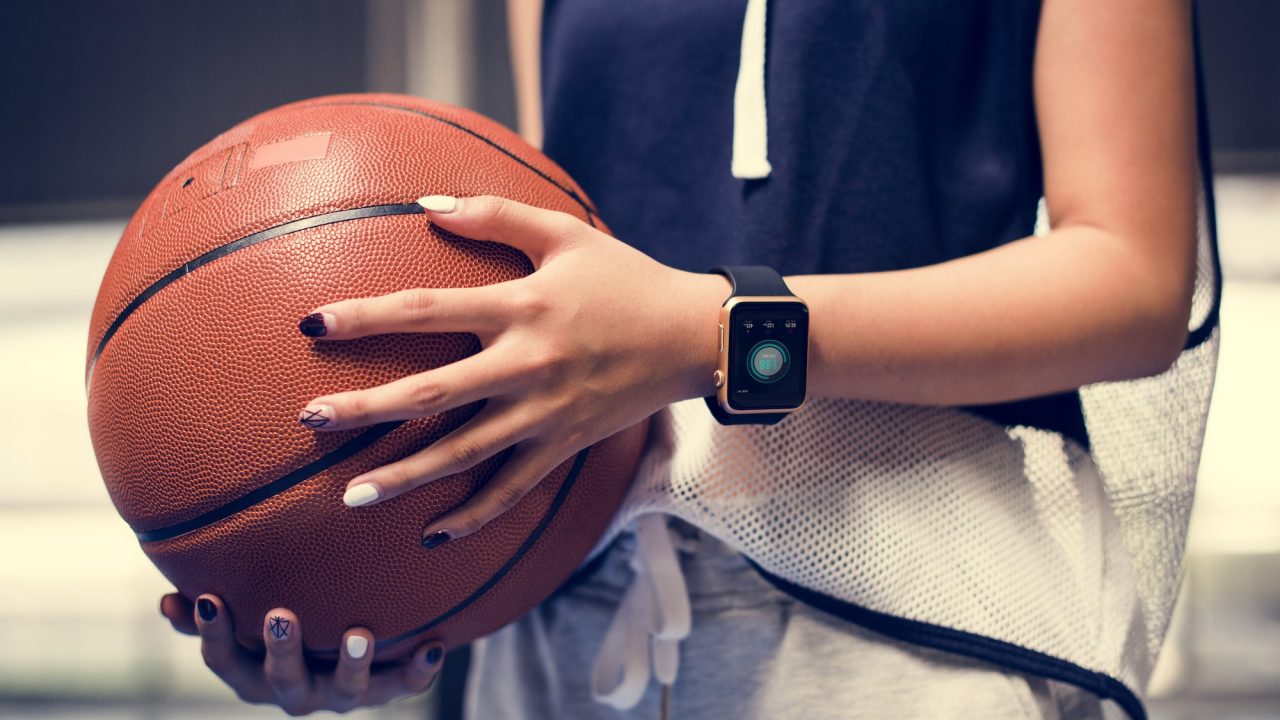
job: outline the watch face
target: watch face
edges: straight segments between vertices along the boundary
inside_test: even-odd
[[[728,380],[727,397],[733,409],[793,409],[804,401],[807,362],[808,310],[801,302],[744,302],[736,304],[730,311],[728,334]]]

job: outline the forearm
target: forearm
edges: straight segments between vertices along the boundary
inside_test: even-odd
[[[1095,382],[1151,375],[1169,366],[1185,340],[1188,301],[1176,292],[1181,286],[1119,239],[1089,226],[1077,226],[1018,241],[968,257],[917,269],[868,274],[792,276],[786,282],[811,307],[810,395],[922,404],[980,404],[1044,395]]]
[[[1175,263],[1166,268],[1133,250],[1134,246],[1091,226],[1073,226],[1038,237],[1026,238],[974,255],[926,267],[879,273],[787,276],[788,287],[811,307],[808,395],[932,405],[984,404],[1044,395],[1095,382],[1153,375],[1170,365],[1185,341],[1189,301],[1182,282],[1169,282]],[[716,367],[715,309],[728,293],[728,284],[717,275],[695,280],[688,302],[690,360],[694,363],[689,397],[715,394],[710,372]]]

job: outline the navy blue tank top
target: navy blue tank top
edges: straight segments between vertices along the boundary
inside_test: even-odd
[[[730,175],[734,102],[746,0],[545,0],[542,34],[544,151],[584,187],[615,236],[669,266],[699,272],[720,264],[766,264],[786,275],[883,271],[932,264],[985,250],[1032,234],[1042,191],[1041,158],[1034,113],[1032,71],[1040,4],[1032,0],[986,0],[958,3],[905,0],[819,0],[771,2],[767,7],[765,80],[770,176],[746,181]],[[969,409],[995,421],[1054,429],[1088,446],[1077,392]]]

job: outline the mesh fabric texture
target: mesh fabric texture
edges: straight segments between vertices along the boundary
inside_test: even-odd
[[[999,424],[957,409],[816,398],[776,426],[720,426],[698,398],[671,405],[654,415],[649,443],[629,495],[593,557],[638,515],[655,511],[677,516],[721,538],[770,573],[823,595],[879,613],[992,638],[1120,682],[1107,712],[1143,717],[1140,700],[1163,641],[1182,577],[1182,558],[1219,346],[1218,311],[1220,288],[1212,192],[1201,107],[1198,264],[1187,346],[1170,368],[1154,377],[1092,385],[1080,389],[1090,449],[1051,430]]]

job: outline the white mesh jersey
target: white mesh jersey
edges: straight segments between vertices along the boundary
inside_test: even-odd
[[[1089,449],[1052,430],[999,424],[958,409],[814,398],[801,410],[774,426],[720,426],[698,398],[675,404],[657,413],[633,488],[592,557],[638,517],[655,511],[677,516],[717,536],[746,555],[770,581],[800,599],[897,638],[975,657],[1081,687],[1111,701],[1107,712],[1145,718],[1141,698],[1165,635],[1181,579],[1184,544],[1217,357],[1219,280],[1212,192],[1201,94],[1200,127],[1199,257],[1188,344],[1171,368],[1157,376],[1081,388]]]

